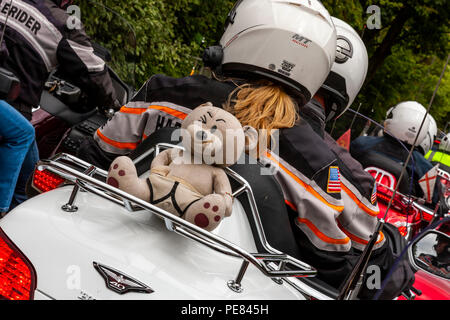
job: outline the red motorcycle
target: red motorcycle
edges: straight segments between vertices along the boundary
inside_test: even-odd
[[[399,300],[450,300],[450,269],[447,273],[426,268],[419,262],[417,252],[424,251],[429,253],[433,251],[430,245],[434,230],[421,234],[432,223],[449,216],[450,195],[450,181],[448,173],[440,171],[438,184],[441,191],[441,201],[440,206],[432,210],[425,205],[423,200],[410,196],[409,178],[406,174],[398,186],[398,190],[392,200],[391,206],[386,214],[387,207],[397,187],[401,170],[400,165],[378,154],[370,152],[362,161],[366,171],[374,177],[377,183],[377,194],[380,211],[379,219],[384,218],[386,222],[395,225],[408,242],[414,239],[408,254],[412,266],[417,271],[415,275],[414,291],[408,295],[404,294]]]

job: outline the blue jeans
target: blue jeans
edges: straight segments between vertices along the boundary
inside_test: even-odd
[[[35,140],[30,147],[22,165],[21,171],[20,171],[15,190],[9,210],[13,209],[20,204],[28,199],[26,192],[26,187],[29,177],[34,173],[35,166],[39,159],[39,154],[37,145]]]
[[[22,168],[25,159],[28,158],[30,162],[24,169],[21,178],[22,181],[28,179],[26,176],[30,165],[33,160],[35,134],[34,129],[30,122],[11,106],[4,101],[0,101],[0,212],[7,212],[10,208],[14,193]],[[29,159],[26,155],[29,154]]]

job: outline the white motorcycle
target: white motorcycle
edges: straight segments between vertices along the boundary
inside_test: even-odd
[[[39,161],[33,180],[33,188],[43,193],[23,203],[0,221],[0,296],[9,299],[184,299],[219,300],[336,299],[338,292],[315,277],[317,270],[292,256],[297,248],[290,227],[281,189],[271,175],[261,175],[261,170],[268,170],[260,165],[236,165],[226,171],[233,186],[234,205],[232,215],[211,233],[150,204],[105,183],[107,172],[68,154],[60,154],[49,160]],[[171,134],[172,129],[162,129],[144,142],[133,155],[135,164],[143,177],[148,176],[151,159],[163,149],[177,146],[166,143]]]

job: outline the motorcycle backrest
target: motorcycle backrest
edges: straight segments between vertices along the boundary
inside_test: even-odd
[[[367,167],[369,168],[365,168],[365,171],[369,172],[374,178],[378,184],[381,184],[391,189],[395,189],[395,188],[397,184],[397,180],[394,175],[382,169],[375,167]]]
[[[368,151],[361,156],[356,159],[360,162],[365,169],[371,168],[373,174],[378,174],[379,179],[382,179],[383,182],[388,183],[387,187],[391,187],[393,182],[396,185],[399,180],[403,167],[401,164],[377,152],[373,151]],[[405,173],[400,183],[398,190],[400,192],[407,195],[415,190],[410,190],[410,178],[408,172]]]

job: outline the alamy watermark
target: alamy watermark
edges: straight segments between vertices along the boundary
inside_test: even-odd
[[[81,288],[81,269],[79,266],[75,265],[70,265],[66,270],[66,274],[68,275],[66,281],[66,285],[69,290],[80,290]]]
[[[378,30],[382,28],[381,19],[381,8],[376,5],[372,5],[367,8],[366,13],[371,15],[367,19],[366,23],[367,27],[369,30],[378,29]]]
[[[66,22],[66,25],[69,30],[79,30],[82,28],[81,19],[81,10],[79,6],[76,5],[72,5],[68,7],[66,11],[69,16]]]
[[[381,289],[381,270],[379,266],[377,265],[370,265],[369,267],[368,265],[366,272],[368,275],[368,277],[366,281],[366,285],[369,290],[377,290]]]

